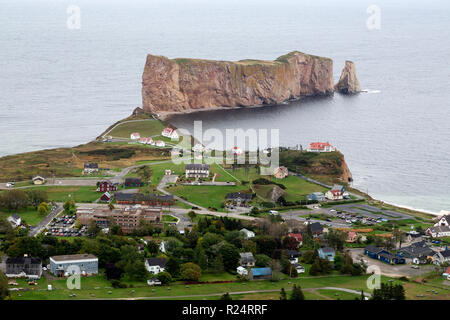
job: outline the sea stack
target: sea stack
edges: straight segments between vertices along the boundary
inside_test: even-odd
[[[142,78],[142,89],[143,109],[161,116],[172,113],[182,113],[200,110],[207,110],[223,108],[246,107],[264,105],[275,105],[293,99],[297,99],[303,96],[313,96],[334,94],[333,62],[330,58],[319,57],[295,51],[278,58],[274,61],[244,60],[234,62],[197,59],[169,59],[162,56],[148,55]]]
[[[346,61],[339,80],[335,87],[335,91],[345,94],[354,94],[360,92],[360,85],[356,75],[356,69],[355,64],[351,61]]]

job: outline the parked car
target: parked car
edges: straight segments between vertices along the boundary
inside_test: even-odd
[[[6,188],[10,188],[14,187],[15,183],[13,182],[7,182],[6,184]]]

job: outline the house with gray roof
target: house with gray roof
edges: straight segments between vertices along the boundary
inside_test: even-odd
[[[42,263],[40,259],[32,257],[25,256],[21,257],[11,257],[6,259],[6,270],[5,274],[7,277],[20,278],[39,279],[42,274]]]
[[[243,252],[245,253],[240,253],[240,265],[243,267],[254,267],[255,265],[255,260],[253,254],[250,252]]]

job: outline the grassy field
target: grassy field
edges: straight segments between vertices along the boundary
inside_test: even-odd
[[[33,226],[38,224],[45,216],[45,215],[41,216],[34,207],[27,207],[29,208],[18,210],[17,210],[10,212],[9,211],[0,209],[0,217],[4,217],[6,218],[15,213],[16,213],[21,217],[22,221],[22,222],[26,222],[28,224]]]
[[[294,284],[300,285],[303,289],[314,288],[320,288],[330,286],[353,289],[357,290],[364,289],[367,276],[356,276],[358,277],[343,276],[305,277],[294,279],[284,279],[277,282],[265,281],[237,282],[213,284],[199,284],[186,286],[183,282],[174,283],[169,286],[150,288],[144,283],[133,283],[133,288],[113,289],[108,281],[101,276],[81,278],[81,290],[71,290],[67,289],[65,280],[49,280],[45,278],[40,279],[37,286],[29,286],[23,280],[19,280],[19,287],[30,289],[29,291],[12,292],[13,299],[89,299],[98,298],[102,299],[115,298],[147,298],[170,297],[193,295],[198,295],[197,299],[201,299],[205,296],[211,294],[221,294],[227,292],[257,291],[268,290],[275,290],[275,296],[279,297],[279,290],[283,287],[287,291],[291,289]],[[54,290],[47,291],[47,284],[52,284]],[[264,295],[258,298],[262,299],[268,298]],[[69,297],[75,292],[76,297]],[[388,280],[384,276],[383,280]]]
[[[48,195],[49,201],[62,202],[73,199],[77,202],[92,202],[99,198],[102,194],[96,192],[96,186],[39,186],[37,187],[33,187],[28,189],[37,189],[46,191]]]
[[[182,197],[186,200],[194,203],[206,208],[210,207],[214,207],[220,211],[226,211],[220,205],[225,201],[225,197],[227,193],[236,192],[245,190],[244,186],[190,186],[178,185],[168,188],[167,190],[172,193],[178,196]]]
[[[113,137],[124,138],[130,138],[130,134],[134,132],[139,132],[141,137],[148,137],[156,135],[160,135],[163,129],[164,129],[164,125],[160,121],[151,119],[141,120],[138,121],[121,123],[113,129],[107,134]]]
[[[261,176],[256,168],[251,168],[247,170],[241,168],[233,170],[227,168],[227,171],[241,181],[247,181],[251,182],[256,179],[263,178],[273,181],[273,182],[282,184],[287,187],[284,191],[284,196],[287,201],[291,201],[304,200],[308,194],[315,192],[326,192],[327,189],[318,185],[306,181],[294,176],[289,176],[283,179],[278,179],[268,176]],[[270,195],[274,185],[252,185],[257,195],[266,201],[270,201]]]

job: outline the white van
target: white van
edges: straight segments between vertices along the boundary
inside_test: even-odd
[[[270,209],[269,214],[274,215],[278,215],[279,213],[279,212],[275,210],[271,210]]]

